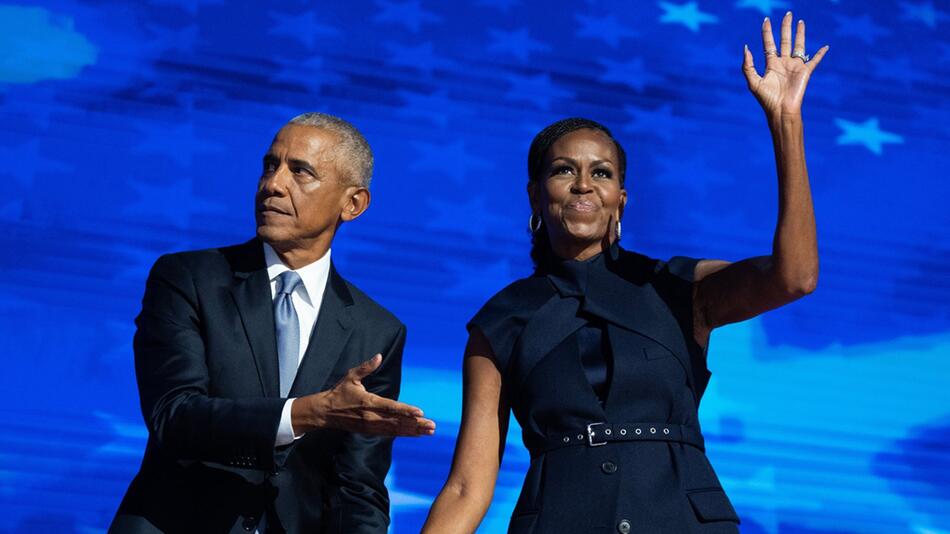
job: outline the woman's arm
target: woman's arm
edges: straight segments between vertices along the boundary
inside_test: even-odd
[[[424,534],[459,533],[471,533],[475,531],[489,507],[502,457],[509,420],[509,408],[502,397],[502,377],[493,362],[493,354],[490,344],[477,328],[472,330],[465,352],[463,367],[463,411],[460,430],[450,473],[444,486],[434,503],[422,531]]]
[[[829,47],[822,47],[808,63],[793,55],[791,34],[792,16],[790,11],[782,21],[780,50],[776,50],[769,19],[763,21],[762,34],[766,57],[766,70],[764,76],[759,76],[755,69],[751,52],[745,48],[743,68],[749,87],[765,111],[772,137],[778,176],[779,208],[771,255],[751,258],[733,263],[716,260],[701,261],[696,265],[694,291],[694,328],[697,341],[705,346],[710,331],[718,326],[750,318],[793,301],[813,291],[816,287],[818,275],[818,255],[814,213],[805,159],[801,105],[807,82]],[[798,22],[794,53],[803,55],[805,46],[805,28],[803,20]]]

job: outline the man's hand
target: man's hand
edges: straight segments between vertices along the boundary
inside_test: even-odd
[[[378,354],[371,359],[352,369],[330,390],[298,398],[292,405],[291,420],[295,433],[299,434],[322,428],[330,428],[359,433],[400,436],[422,436],[435,434],[435,421],[424,418],[422,410],[416,407],[373,394],[367,391],[360,381],[378,368],[382,361],[382,356]]]

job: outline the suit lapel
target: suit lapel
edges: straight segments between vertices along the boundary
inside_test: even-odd
[[[273,309],[273,305],[261,242],[254,238],[249,242],[231,249],[229,256],[235,278],[235,284],[232,288],[231,292],[240,316],[254,359],[264,396],[269,397],[279,397],[279,377]]]
[[[352,297],[344,282],[331,263],[327,286],[320,309],[318,318],[313,330],[306,352],[301,362],[290,392],[292,398],[321,391],[328,377],[339,360],[348,339],[352,332],[352,321],[350,315],[350,308],[353,304]]]

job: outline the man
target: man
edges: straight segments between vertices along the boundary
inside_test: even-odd
[[[110,532],[308,532],[381,533],[387,530],[389,501],[383,481],[390,464],[392,436],[432,435],[435,425],[419,409],[396,401],[406,329],[394,316],[338,275],[330,260],[330,246],[338,226],[357,218],[369,207],[372,154],[363,136],[349,123],[327,114],[309,113],[294,118],[278,132],[264,158],[256,199],[257,238],[241,245],[161,256],[150,272],[133,342],[140,399],[149,437],[143,461],[110,527]]]

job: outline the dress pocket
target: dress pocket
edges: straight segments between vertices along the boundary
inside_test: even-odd
[[[703,523],[718,521],[731,521],[739,524],[739,519],[734,509],[725,493],[720,489],[711,489],[691,492],[687,494],[688,499],[699,521]]]

